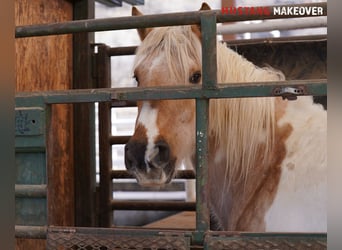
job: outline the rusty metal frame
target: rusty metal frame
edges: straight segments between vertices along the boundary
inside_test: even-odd
[[[16,97],[17,104],[43,103],[48,106],[54,103],[106,102],[111,104],[113,100],[127,101],[139,99],[143,100],[154,99],[196,99],[196,108],[197,116],[205,119],[196,119],[196,130],[197,170],[196,231],[175,234],[177,239],[181,238],[190,240],[190,245],[204,246],[205,249],[213,249],[211,242],[215,241],[224,244],[216,249],[234,249],[225,246],[224,242],[237,239],[231,237],[225,232],[213,235],[209,230],[209,212],[206,200],[206,192],[204,188],[208,173],[207,166],[207,142],[208,112],[209,98],[249,97],[254,96],[275,96],[274,88],[281,87],[304,86],[304,91],[299,95],[326,95],[326,80],[320,80],[281,82],[240,84],[226,85],[217,84],[216,77],[216,34],[215,30],[216,22],[237,21],[257,18],[253,17],[233,15],[223,15],[216,11],[206,11],[204,12],[195,12],[112,19],[106,20],[90,20],[70,22],[58,24],[39,25],[20,27],[16,27],[16,38],[22,37],[95,31],[114,29],[126,29],[142,27],[153,27],[170,25],[201,24],[202,31],[203,79],[203,86],[188,88],[128,89],[110,89],[39,92],[35,93],[18,93]],[[117,232],[121,237],[130,235],[156,238],[161,234],[171,235],[172,231],[163,232],[159,231],[155,232],[142,230],[130,231],[115,229],[107,229],[113,233]],[[47,234],[48,241],[60,232],[73,232],[77,239],[82,233],[82,229],[76,229],[64,228],[58,229],[50,227]],[[305,241],[315,242],[319,237],[320,249],[326,248],[326,234],[301,234]],[[269,237],[276,240],[284,239],[284,234],[253,234],[252,241],[260,241],[260,248],[265,241],[259,240]],[[246,241],[246,234],[239,234],[237,240]],[[326,2],[314,6],[322,6],[326,12]],[[292,239],[298,239],[298,235],[287,235]],[[265,18],[277,18],[271,15]],[[281,16],[281,18],[289,18],[289,16]],[[17,230],[17,235],[23,231]],[[29,236],[31,231],[25,231]],[[49,249],[57,249],[55,246]],[[102,229],[94,229],[100,231]],[[297,245],[289,245],[295,247]]]

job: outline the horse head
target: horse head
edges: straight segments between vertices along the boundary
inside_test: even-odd
[[[125,147],[125,163],[127,170],[133,174],[141,185],[150,186],[161,186],[171,181],[177,168],[184,159],[193,157],[195,150],[195,100],[147,100],[137,102],[138,112],[134,133]],[[198,25],[190,26],[168,27],[148,29],[138,29],[138,33],[142,42],[137,51],[134,66],[134,77],[139,87],[186,85],[201,84],[201,53],[200,30]],[[143,15],[134,6],[131,15]],[[201,10],[209,9],[208,5],[203,4]]]

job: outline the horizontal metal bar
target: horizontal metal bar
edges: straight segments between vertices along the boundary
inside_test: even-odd
[[[196,210],[196,206],[195,202],[191,202],[171,201],[111,201],[111,206],[112,210],[150,210],[171,211],[194,211]]]
[[[130,138],[132,136],[110,136],[109,139],[110,146],[111,145],[126,144]]]
[[[26,185],[16,184],[15,187],[15,196],[18,197],[40,198],[43,198],[47,196],[47,185],[44,184],[40,185]]]
[[[327,36],[326,34],[324,35],[306,35],[300,36],[280,37],[261,38],[249,39],[243,39],[235,40],[237,39],[231,40],[225,40],[225,43],[230,46],[237,46],[255,44],[273,44],[294,43],[298,43],[305,42],[309,43],[316,42],[327,41]]]
[[[108,48],[107,52],[108,56],[117,56],[130,55],[134,55],[137,48],[137,46],[130,46],[126,47],[116,47]]]
[[[302,86],[305,90],[304,95],[326,95],[327,89],[326,81],[316,81],[312,80],[311,82],[299,80],[299,81],[270,82],[226,84],[220,84],[214,89],[201,89],[201,86],[158,88],[147,88],[141,89],[137,88],[121,92],[117,91],[113,92],[112,99],[129,100],[149,100],[172,99],[187,99],[210,98],[228,98],[251,97],[257,97],[276,96],[273,91],[280,87],[295,87]]]
[[[136,177],[124,170],[112,170],[111,174],[111,178],[114,179],[133,179]],[[195,177],[195,172],[192,170],[178,170],[175,176],[176,179],[194,179]]]
[[[111,107],[115,108],[126,107],[136,107],[137,105],[136,101],[125,101],[117,100],[113,100],[112,103]]]
[[[45,226],[31,226],[15,225],[15,237],[18,238],[40,239],[46,239],[47,237],[47,227]]]
[[[121,182],[117,181],[113,183],[113,192],[164,192],[184,192],[185,188],[185,183],[183,182],[172,182],[169,184],[162,187],[158,187],[156,191],[156,187],[151,187],[141,186],[136,182]]]
[[[155,27],[177,25],[182,25],[199,24],[201,14],[198,10],[191,12],[185,12],[162,14],[149,15],[129,17],[121,17],[101,19],[83,20],[71,21],[58,23],[21,26],[17,26],[15,32],[15,37],[17,38],[38,36],[55,35],[83,32],[89,32],[128,29],[150,27]],[[238,13],[234,14],[223,14],[221,10],[213,10],[217,16],[217,23],[228,22],[234,22],[238,21],[283,18],[290,18],[294,15],[273,15],[273,7],[294,6],[309,6],[322,7],[324,11],[324,15],[326,15],[327,3],[311,3],[309,4],[283,5],[275,6],[261,6],[269,9],[270,15],[252,15],[244,14],[242,15]],[[304,15],[300,17],[305,17],[309,15]]]
[[[249,44],[272,43],[277,43],[302,42],[306,41],[310,42],[327,40],[327,35],[306,35],[302,36],[278,37],[261,38],[251,39],[237,39],[226,41],[226,43],[230,46]],[[128,47],[113,47],[108,49],[108,56],[117,56],[130,55],[134,55],[136,50],[138,46],[130,46]],[[222,34],[235,33],[236,31],[232,32],[231,29],[233,25],[225,25],[217,27],[217,34]],[[277,23],[283,23],[283,21],[277,20]],[[247,27],[253,24],[243,24]],[[257,26],[263,23],[259,23],[254,25]],[[298,23],[298,20],[295,22]],[[292,20],[287,21],[293,21]],[[250,30],[250,28],[247,29]]]
[[[272,20],[260,23],[241,23],[228,25],[224,25],[217,27],[217,34],[223,35],[230,34],[239,34],[249,32],[263,32],[277,30],[292,30],[297,29],[318,28],[327,27],[327,16],[320,16],[318,17],[312,17],[300,18],[295,18],[288,20],[287,19],[285,23],[283,20]]]
[[[26,103],[33,102],[39,102],[47,104],[78,103],[106,102],[112,102],[112,93],[114,89],[109,88],[107,89],[71,89],[67,90],[47,91],[20,92],[16,93],[16,101],[20,102],[24,99]]]
[[[113,238],[113,236],[143,236],[148,237],[177,235],[181,236],[190,235],[189,233],[181,230],[169,230],[142,228],[141,227],[135,228],[131,227],[129,228],[111,227],[113,228],[90,227],[69,227],[53,226],[49,226],[48,229],[49,236],[52,236],[54,234],[65,234],[70,237],[75,236],[97,236],[101,235],[101,238],[109,237]],[[139,250],[142,247],[138,247]],[[134,249],[133,247],[128,249]],[[113,248],[108,248],[111,249]]]
[[[16,101],[23,99],[42,99],[46,104],[69,103],[92,102],[102,102],[116,100],[126,101],[139,100],[181,99],[214,98],[258,97],[275,96],[274,89],[281,87],[302,87],[305,91],[303,95],[313,95],[318,96],[327,94],[327,80],[315,80],[300,80],[276,82],[260,82],[240,83],[220,84],[214,89],[202,89],[201,85],[191,86],[162,87],[138,88],[134,87],[130,88],[115,88],[93,89],[62,90],[58,91],[23,92],[16,93]]]

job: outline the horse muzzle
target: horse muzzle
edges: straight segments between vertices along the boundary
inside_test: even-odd
[[[153,184],[158,185],[162,185],[170,182],[173,176],[175,165],[175,160],[171,158],[170,149],[168,143],[162,140],[158,141],[150,148],[144,143],[131,139],[125,146],[125,161],[126,169],[135,176],[139,183],[140,184],[149,185]]]

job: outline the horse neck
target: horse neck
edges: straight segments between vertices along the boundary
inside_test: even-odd
[[[225,159],[225,167],[226,185],[243,180],[246,181],[249,173],[256,161],[262,161],[263,165],[267,165],[267,156],[271,153],[274,141],[275,125],[276,127],[274,98],[234,98],[232,99],[212,99],[210,102],[210,122],[209,127],[211,140],[214,144],[217,151],[223,152]],[[259,68],[222,44],[218,44],[218,80],[220,83],[266,81],[279,80],[283,78],[282,74],[269,68]],[[217,160],[222,156],[217,155]]]
[[[213,189],[218,185],[220,190],[212,192],[211,202],[214,206],[218,214],[226,214],[227,218],[222,222],[227,224],[223,225],[224,228],[229,229],[235,228],[238,223],[240,216],[253,194],[264,178],[264,174],[272,164],[271,159],[272,153],[277,146],[275,144],[276,125],[275,98],[233,98],[231,99],[213,99],[210,101],[209,124],[210,159],[211,165],[209,169],[210,183],[210,188]],[[218,82],[223,83],[230,83],[279,80],[283,79],[283,75],[269,68],[259,68],[222,44],[218,44]]]

